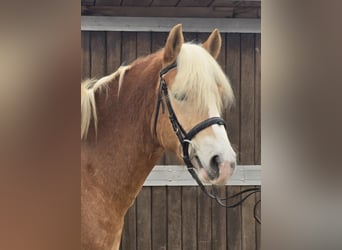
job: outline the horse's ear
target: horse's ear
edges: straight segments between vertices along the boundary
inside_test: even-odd
[[[220,33],[218,29],[215,29],[210,35],[206,41],[204,42],[202,46],[216,59],[218,56],[220,52],[222,42]]]
[[[181,47],[184,42],[184,39],[182,31],[182,26],[183,25],[179,24],[175,26],[174,26],[170,32],[167,39],[165,47],[164,56],[164,63],[167,64],[173,63],[176,59],[180,51]]]

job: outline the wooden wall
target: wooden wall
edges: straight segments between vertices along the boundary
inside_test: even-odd
[[[248,199],[242,206],[232,209],[225,209],[218,206],[215,202],[211,201],[196,187],[163,187],[144,187],[126,216],[121,249],[126,250],[166,249],[171,250],[181,249],[185,250],[206,249],[218,250],[223,249],[242,249],[247,250],[260,249],[260,225],[256,224],[253,217],[253,206],[259,196]],[[227,123],[229,139],[238,153],[238,165],[257,165],[261,163],[260,154],[260,67],[261,39],[260,34],[251,34],[229,33],[222,35],[223,43],[221,53],[218,59],[219,63],[230,79],[236,98],[236,105],[230,111],[226,110],[223,115]],[[129,63],[136,58],[153,52],[164,46],[167,33],[139,32],[86,32],[82,31],[82,79],[90,77],[101,77],[114,71],[124,62]],[[208,37],[209,33],[185,33],[185,41],[203,41]],[[249,187],[228,186],[221,188],[222,195],[229,195]],[[165,154],[158,164],[176,164],[175,159],[171,154]]]
[[[238,17],[245,18],[260,18],[261,14],[261,0],[255,0],[250,1],[246,0],[241,1],[221,0],[81,0],[82,11],[82,15],[109,16],[130,16],[179,17],[201,17],[205,18],[209,17],[224,18],[230,17],[234,18]]]

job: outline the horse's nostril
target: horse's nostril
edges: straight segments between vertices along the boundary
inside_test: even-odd
[[[236,166],[235,162],[232,162],[230,165],[233,170],[234,170]]]
[[[211,179],[217,178],[219,175],[219,157],[220,156],[216,155],[212,157],[210,161],[210,167],[212,171],[210,171],[211,173],[210,175]]]

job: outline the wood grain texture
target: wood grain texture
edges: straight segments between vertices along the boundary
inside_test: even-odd
[[[106,40],[107,46],[107,70],[106,70],[108,75],[109,74],[116,71],[120,65],[121,63],[121,42],[122,38],[121,36],[121,32],[107,32],[107,42]]]
[[[122,35],[122,44],[121,63],[126,65],[129,64],[134,61],[137,57],[137,33],[135,32],[123,32]]]
[[[255,133],[255,137],[254,141],[255,149],[255,156],[254,163],[257,164],[261,164],[261,36],[258,34],[256,34],[255,47],[255,101],[254,105],[255,111],[255,119],[254,117],[255,125],[254,124],[255,128],[254,127]]]
[[[227,248],[227,209],[219,205],[216,201],[213,200],[211,201],[212,205],[212,210],[211,214],[212,218],[212,249],[219,250],[226,250]],[[218,195],[221,197],[226,197],[226,188],[225,186],[217,187],[218,191]]]
[[[246,200],[244,202],[241,206],[242,216],[242,250],[252,250],[256,249],[256,229],[255,222],[256,224],[253,214],[253,207],[255,203],[255,196],[254,194],[251,196]],[[252,187],[248,186],[240,189],[243,190]]]
[[[137,212],[137,236],[136,234],[137,240],[137,250],[147,250],[152,248],[151,231],[151,198],[152,200],[151,193],[151,187],[143,187],[143,188],[138,196],[136,200]]]
[[[182,187],[182,250],[192,250],[197,249],[197,187]]]
[[[184,41],[187,42],[197,42],[198,40],[198,33],[194,32],[185,32],[183,33],[184,37]]]
[[[261,33],[261,25],[260,18],[215,18],[187,17],[166,17],[132,16],[110,16],[104,15],[109,13],[103,13],[104,16],[82,15],[81,18],[81,30],[98,31],[116,31],[133,32],[142,31],[165,32],[169,32],[173,26],[179,23],[183,24],[183,31],[188,32],[210,32],[214,29],[217,28],[223,32],[244,33]],[[91,15],[92,8],[83,8],[83,12],[89,11]],[[95,8],[99,10],[101,8]],[[106,12],[110,10],[105,10]]]
[[[241,105],[241,119],[240,130],[241,128],[240,137],[240,148],[241,146],[240,164],[254,164],[254,150],[255,134],[254,136],[255,114],[254,106],[255,98],[255,87],[254,83],[255,77],[254,73],[255,71],[254,63],[255,61],[254,57],[255,35],[253,34],[242,34],[241,37],[241,99],[240,103]]]
[[[260,7],[261,5],[261,0],[244,0],[240,1],[224,0],[214,0],[211,4],[211,6],[215,6],[219,7],[222,6],[237,7],[235,8],[242,7]]]
[[[255,223],[256,225],[256,250],[260,250],[261,248],[261,230],[261,225],[259,223]],[[257,207],[257,213],[256,213],[258,217],[262,220],[261,217],[261,203],[259,203]],[[255,197],[255,202],[258,202],[256,201],[261,200],[261,193],[257,193]]]
[[[192,6],[190,7],[199,6],[206,6],[211,5],[209,4],[213,1],[211,0],[180,0],[177,6]]]
[[[168,238],[168,250],[177,250],[181,249],[182,239],[182,204],[181,187],[167,187],[168,197],[167,196],[168,201],[167,214]]]
[[[167,250],[167,196],[166,187],[152,187],[152,215],[153,213],[152,220],[152,248],[154,250]]]
[[[198,213],[197,232],[198,250],[210,250],[211,248],[211,222],[212,224],[211,217],[211,200],[203,191],[198,188],[197,191],[198,200],[197,203],[198,208],[197,209]]]
[[[226,34],[226,70],[225,72],[229,79],[235,96],[235,104],[231,108],[225,111],[225,116],[227,120],[227,125],[228,135],[231,143],[234,149],[237,154],[237,163],[240,163],[240,154],[241,149],[240,136],[240,122],[241,112],[240,114],[241,107],[240,103],[241,99],[241,93],[240,89],[241,85],[241,76],[240,71],[241,67],[240,65],[241,53],[240,40],[241,42],[240,34]]]
[[[162,12],[163,18],[174,17],[186,17],[184,18],[192,17],[196,17],[209,18],[207,17],[216,18],[223,18],[232,17],[234,8],[230,8],[226,7],[224,11],[217,11],[213,8],[201,7],[152,7],[149,6],[145,7],[138,7],[134,6],[130,7],[126,6],[125,7],[119,6],[120,7],[106,6],[101,6],[98,5],[94,6],[82,6],[82,15],[95,16],[108,16],[141,17],[160,17]]]
[[[125,218],[123,231],[122,236],[122,249],[127,250],[136,250],[137,235],[136,220],[137,220],[136,215],[136,201],[130,208],[126,214]]]
[[[82,7],[84,5],[89,5],[90,6],[95,5],[95,0],[81,0]]]
[[[151,54],[151,33],[149,32],[137,32],[137,57],[143,57],[148,55]]]
[[[152,5],[153,6],[176,6],[176,4],[180,1],[178,0],[153,0]]]
[[[237,206],[239,207],[231,208],[227,209],[227,245],[229,250],[241,250],[242,248],[242,229],[241,210],[241,206]],[[240,187],[233,187],[227,186],[226,189],[227,197],[228,197],[237,193],[241,191]],[[230,202],[229,202],[229,204],[234,204]],[[237,198],[238,200],[241,198]],[[235,201],[237,200],[233,200],[233,202]]]
[[[91,32],[90,40],[91,42],[90,48],[91,57],[90,55],[91,65],[91,77],[98,78],[99,78],[103,77],[106,73],[106,33],[101,31],[97,31],[99,32]]]
[[[90,60],[90,32],[83,32],[85,31],[81,32],[81,47],[82,51],[81,56],[81,71],[82,69],[81,75],[81,79],[83,80],[89,78],[90,78],[90,67],[91,69]]]
[[[93,0],[95,2],[96,6],[120,6],[121,0],[95,0],[97,1]]]
[[[152,0],[137,0],[139,1],[135,0],[122,0],[121,3],[122,6],[149,6],[152,2]]]
[[[258,8],[254,7],[238,7],[234,8],[234,15],[233,13],[234,18],[258,18],[259,16],[258,12]]]

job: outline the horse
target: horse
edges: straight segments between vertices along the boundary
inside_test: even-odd
[[[134,201],[142,187],[145,180],[165,150],[171,151],[181,160],[187,161],[191,165],[192,175],[205,183],[216,185],[224,184],[233,173],[236,162],[236,155],[229,141],[224,122],[220,115],[223,109],[234,103],[234,95],[228,78],[223,72],[216,60],[221,49],[221,34],[216,28],[203,44],[185,43],[181,23],[172,28],[168,35],[164,48],[145,57],[139,58],[128,65],[119,67],[117,71],[98,80],[90,79],[81,82],[81,241],[82,249],[103,250],[119,250],[125,214]]]

